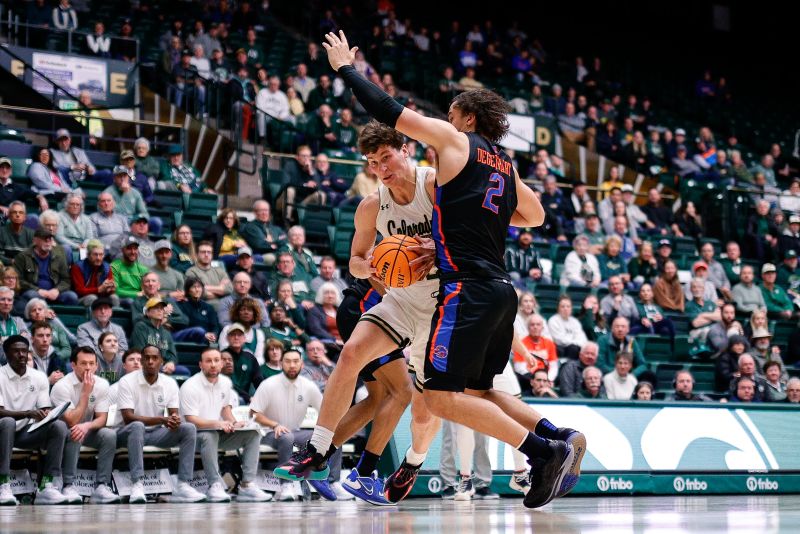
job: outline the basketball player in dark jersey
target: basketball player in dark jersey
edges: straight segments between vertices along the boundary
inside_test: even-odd
[[[570,491],[578,481],[581,460],[586,448],[585,437],[580,432],[555,426],[515,397],[491,389],[493,377],[504,369],[511,347],[517,301],[503,258],[508,226],[535,227],[543,223],[544,210],[533,192],[521,180],[509,157],[494,145],[508,132],[507,114],[511,109],[499,95],[487,90],[468,91],[456,97],[450,107],[447,122],[423,116],[398,104],[387,94],[360,76],[352,65],[357,48],[350,49],[343,32],[327,35],[325,46],[331,65],[372,117],[436,149],[438,156],[432,235],[436,244],[435,262],[441,274],[438,305],[432,320],[425,364],[424,398],[431,413],[502,440],[524,453],[531,465],[531,488],[523,499],[526,507],[539,507]],[[413,483],[418,467],[401,465]],[[317,450],[326,450],[325,443],[317,440]],[[308,464],[324,461],[321,453]]]

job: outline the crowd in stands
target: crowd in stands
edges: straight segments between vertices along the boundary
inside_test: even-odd
[[[181,446],[178,500],[225,499],[212,450],[245,448],[239,498],[269,499],[252,484],[259,442],[275,447],[284,460],[303,436],[298,430],[307,406],[317,407],[343,343],[334,320],[346,281],[334,258],[309,248],[296,209],[309,204],[351,208],[379,185],[365,168],[351,183],[333,172],[327,151],[354,152],[363,110],[329,69],[323,51],[309,42],[307,56],[289,72],[270,72],[260,43],[273,24],[266,4],[220,2],[199,17],[174,17],[160,40],[163,76],[170,78],[172,102],[203,115],[205,92],[209,83],[224,84],[232,101],[255,105],[242,107],[241,135],[257,133],[268,141],[277,122],[307,123],[293,158],[285,158],[278,195],[254,202],[252,221],[226,208],[200,234],[184,223],[166,232],[158,192],[213,193],[176,144],[161,159],[153,154],[148,139],[138,138],[112,169],[97,168],[64,128],[55,132],[53,146],[37,148],[27,173],[30,186],[11,179],[12,160],[0,156],[0,262],[0,333],[3,367],[0,373],[0,433],[17,447],[47,444],[41,503],[76,499],[69,487],[81,441],[111,455],[118,445],[139,451],[143,445]],[[597,191],[580,182],[560,156],[540,149],[520,171],[534,184],[547,214],[543,227],[510,233],[505,262],[520,296],[515,330],[528,353],[513,353],[513,367],[527,396],[558,398],[800,403],[800,331],[797,327],[800,292],[800,177],[777,143],[753,165],[746,163],[735,136],[718,140],[710,128],[668,130],[656,124],[650,100],[622,92],[596,59],[588,67],[577,57],[573,84],[566,89],[545,79],[548,52],[514,23],[503,35],[487,20],[464,31],[456,20],[446,32],[419,26],[387,9],[359,42],[356,69],[413,109],[414,95],[399,92],[391,74],[375,69],[402,59],[409,48],[433,55],[444,68],[438,87],[442,105],[458,92],[506,77],[530,90],[530,97],[510,100],[519,113],[549,113],[557,119],[562,136],[646,175],[674,175],[673,186],[687,179],[747,187],[755,208],[737,237],[723,244],[691,201],[670,204],[659,186],[648,189],[646,203],[612,164]],[[55,8],[39,0],[32,2],[27,20],[60,28],[77,28],[77,14],[66,0]],[[90,54],[133,60],[127,47],[116,46],[99,20],[85,42]],[[23,424],[66,399],[74,403],[61,420],[23,438]],[[668,339],[669,349],[686,367],[664,376],[649,349],[652,338]],[[230,409],[248,405],[257,422],[275,430],[262,440],[255,431],[231,433],[238,422]],[[211,487],[206,497],[186,484],[197,446]],[[345,11],[325,14],[319,31],[360,29]],[[106,465],[98,463],[96,502],[113,502]],[[301,388],[305,402],[284,413],[269,400]],[[411,158],[420,165],[436,166],[433,149],[409,141]],[[713,385],[698,392],[691,364],[713,367]],[[65,326],[59,312],[81,306],[88,320],[74,328]],[[142,496],[140,455],[131,455],[135,498]],[[11,503],[7,465],[0,465],[0,502]],[[706,99],[727,93],[708,80],[697,89]],[[90,182],[107,186],[91,205],[82,185]],[[195,361],[183,361],[175,344],[194,344]],[[117,427],[106,425],[110,404],[122,412]],[[65,489],[57,491],[49,478],[62,474],[62,455]],[[212,389],[225,402],[212,405],[203,395]],[[230,47],[231,32],[246,40],[243,48]],[[216,441],[197,430],[222,429]],[[692,251],[674,252],[688,237]],[[791,324],[791,333],[778,333],[777,326]],[[153,387],[165,396],[155,403]],[[278,497],[293,498],[288,487]]]

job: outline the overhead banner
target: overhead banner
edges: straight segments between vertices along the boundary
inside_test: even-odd
[[[797,451],[800,423],[800,409],[780,406],[733,404],[727,405],[700,403],[687,404],[615,402],[584,403],[564,401],[536,402],[535,409],[557,425],[580,429],[587,437],[587,451],[581,468],[586,475],[577,489],[581,492],[608,492],[682,493],[695,491],[759,493],[800,488],[800,456]],[[487,447],[493,471],[512,471],[514,467],[511,447],[490,438]],[[434,493],[441,482],[435,481],[439,467],[441,442],[438,436],[422,468],[431,472],[431,489],[420,483],[415,491]],[[395,450],[401,455],[410,445],[410,413],[406,412],[393,437]],[[784,484],[775,486],[776,475],[783,475]]]
[[[135,63],[72,54],[54,53],[19,46],[7,45],[2,47],[11,53],[0,52],[0,65],[46,97],[52,98],[54,93],[54,84],[76,98],[82,90],[91,93],[93,104],[102,107],[131,107],[134,103],[134,87],[138,80],[138,70],[134,70]],[[66,109],[75,101],[55,93],[60,108]],[[26,63],[41,74],[36,74],[25,68]]]

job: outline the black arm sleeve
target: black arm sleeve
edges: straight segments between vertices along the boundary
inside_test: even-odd
[[[392,127],[395,127],[398,119],[404,108],[390,96],[373,83],[361,76],[352,65],[347,65],[342,67],[338,71],[339,75],[345,83],[353,92],[355,96],[364,107],[369,114],[379,121]]]

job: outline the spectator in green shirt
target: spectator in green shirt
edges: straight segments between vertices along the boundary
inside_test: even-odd
[[[777,270],[774,264],[767,263],[762,266],[762,281],[761,290],[766,306],[769,317],[789,320],[795,313],[795,308],[792,300],[784,289],[776,284]]]
[[[131,185],[131,175],[135,172],[124,165],[116,165],[113,170],[113,184],[103,191],[109,193],[115,201],[116,206],[115,211],[130,218],[139,217],[147,218],[149,222],[150,228],[153,234],[160,235],[163,224],[160,218],[150,216],[141,193]]]
[[[690,332],[690,340],[705,343],[708,332],[715,323],[721,321],[721,312],[715,302],[708,300],[704,300],[703,296],[705,288],[705,280],[700,278],[694,278],[690,283],[690,289],[693,298],[685,303],[685,312],[690,321],[693,328]]]
[[[142,277],[148,272],[148,268],[138,262],[139,252],[139,244],[135,237],[130,236],[123,242],[122,253],[122,257],[117,259],[112,262],[111,267],[112,276],[116,284],[116,294],[127,302],[127,306],[130,306],[132,302],[142,291]]]
[[[340,150],[351,152],[356,151],[358,137],[358,133],[352,123],[352,111],[348,108],[343,108],[340,112],[340,120],[334,124],[333,131]]]
[[[164,327],[168,319],[165,312],[168,304],[159,297],[153,297],[148,300],[144,307],[145,316],[140,319],[134,326],[129,343],[131,347],[143,349],[149,345],[157,347],[161,352],[165,362],[162,368],[162,372],[169,375],[175,374],[189,377],[191,373],[187,367],[178,365],[178,359],[174,341],[170,332]]]
[[[777,269],[776,283],[784,289],[785,289],[791,298],[797,298],[800,294],[800,269],[798,269],[798,256],[795,250],[791,249],[785,252],[783,262]]]

